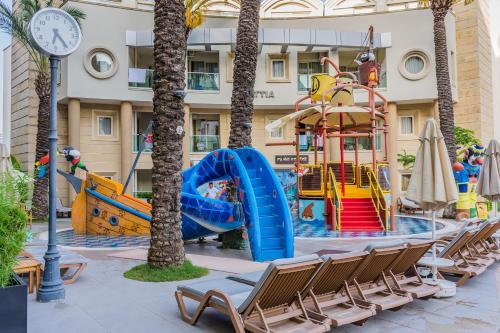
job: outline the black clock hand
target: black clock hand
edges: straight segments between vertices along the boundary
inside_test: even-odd
[[[60,41],[63,45],[63,47],[68,48],[68,46],[67,45],[58,32],[58,29],[53,29],[54,35],[52,43],[55,44],[55,42],[56,38],[60,40]]]

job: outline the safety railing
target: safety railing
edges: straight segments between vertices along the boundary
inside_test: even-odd
[[[330,193],[329,198],[331,202],[333,209],[333,204],[335,203],[336,210],[334,213],[336,214],[337,228],[338,231],[341,231],[342,224],[341,221],[341,213],[343,209],[342,199],[339,192],[336,180],[336,178],[331,168],[329,170],[329,179],[330,177],[329,184],[329,189]]]
[[[385,230],[389,230],[389,208],[385,199],[384,193],[381,188],[379,183],[372,169],[367,172],[370,184],[370,192],[371,198],[378,215],[380,223]]]
[[[300,164],[301,170],[297,170],[298,173],[303,175],[299,179],[298,194],[305,197],[312,196],[322,196],[324,193],[323,168],[322,165],[305,164]]]

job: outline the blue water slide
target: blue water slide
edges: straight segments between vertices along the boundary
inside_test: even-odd
[[[240,228],[246,224],[252,255],[255,261],[262,261],[293,257],[293,229],[292,220],[285,194],[281,185],[271,166],[264,156],[256,150],[251,148],[243,148],[235,150],[220,149],[213,152],[204,157],[199,163],[183,172],[183,181],[181,201],[182,225],[183,239],[190,239]],[[202,196],[197,190],[199,186],[208,182],[231,178],[237,188],[239,203],[231,203]]]

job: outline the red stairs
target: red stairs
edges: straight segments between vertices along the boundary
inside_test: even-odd
[[[352,231],[357,232],[366,231],[370,232],[383,231],[377,212],[372,202],[371,198],[342,198],[343,209],[341,212],[341,231]]]

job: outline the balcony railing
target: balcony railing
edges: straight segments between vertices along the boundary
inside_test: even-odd
[[[132,135],[133,145],[133,152],[135,153],[139,152],[138,151],[141,143],[143,139],[144,141],[144,136],[141,134],[134,134]],[[146,142],[144,144],[144,148],[143,152],[152,152],[153,144],[152,142],[148,142],[146,139]]]
[[[154,71],[150,69],[130,68],[129,67],[129,72],[128,77],[129,87],[138,88],[152,88],[154,75]]]
[[[219,135],[190,135],[190,151],[195,153],[199,153],[210,152],[220,148],[220,139]]]
[[[297,77],[298,91],[300,92],[304,92],[308,91],[311,87],[311,76],[315,75],[317,74],[298,74]],[[387,88],[387,79],[386,72],[381,70],[379,84],[378,88]],[[359,71],[353,71],[350,73],[353,73],[358,79],[359,81]]]
[[[220,91],[220,77],[219,73],[190,72],[187,72],[187,89],[195,91]]]

